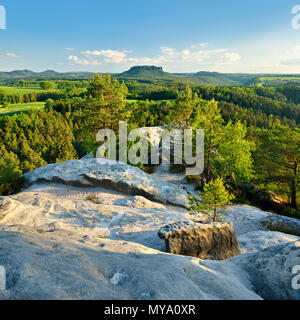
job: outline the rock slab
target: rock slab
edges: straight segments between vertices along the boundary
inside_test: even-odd
[[[186,191],[172,184],[154,177],[133,166],[117,161],[100,158],[93,159],[89,158],[78,160],[72,160],[61,163],[49,164],[43,167],[37,169],[24,175],[29,186],[40,183],[59,183],[79,187],[98,187],[119,191],[132,196],[142,196],[152,201],[184,207],[188,207],[187,195]]]
[[[165,226],[159,230],[158,235],[160,238],[165,240],[166,250],[168,252],[174,254],[196,257],[201,259],[220,260],[224,260],[239,254],[240,252],[236,235],[233,224],[225,222],[199,223],[184,221],[171,224]]]

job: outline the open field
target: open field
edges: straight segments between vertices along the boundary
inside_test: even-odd
[[[32,110],[40,110],[44,108],[45,104],[44,102],[33,102],[35,103],[22,104],[18,104],[10,105],[9,107],[1,108],[0,109],[0,116],[10,115],[21,112],[28,112]]]
[[[286,76],[266,76],[258,78],[258,80],[262,81],[266,81],[283,80],[289,80],[291,81],[296,80],[300,80],[300,76],[290,76],[292,77]]]
[[[0,93],[5,93],[9,95],[10,94],[27,94],[35,92],[43,92],[52,91],[50,90],[43,90],[39,87],[14,87],[4,86],[0,86]]]
[[[259,77],[250,82],[249,84],[263,86],[281,86],[291,84],[300,84],[300,76],[286,76],[282,75],[284,76],[265,76]]]

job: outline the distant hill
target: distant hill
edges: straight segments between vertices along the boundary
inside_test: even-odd
[[[193,78],[197,78],[198,82],[203,82],[203,84],[211,85],[228,86],[238,86],[242,84],[236,79],[232,79],[228,77],[224,74],[213,72],[200,71],[191,75]]]
[[[248,82],[252,81],[253,79],[257,78],[258,74],[251,74],[231,73],[223,73],[213,72],[201,71],[196,73],[195,74],[194,72],[193,77],[197,77],[204,80],[207,79],[211,79],[209,80],[213,82],[216,81],[222,84],[219,85],[244,85]]]
[[[258,85],[267,86],[272,86],[292,84],[300,84],[300,75],[245,74],[246,73],[223,73],[203,71],[192,73],[169,73],[164,71],[162,67],[154,66],[134,66],[127,71],[117,74],[112,74],[112,77],[126,81],[135,80],[139,82],[158,81],[184,83],[188,84],[201,85],[232,86],[254,86]],[[24,79],[29,80],[88,80],[93,76],[93,72],[72,72],[60,73],[52,70],[48,70],[41,72],[34,72],[30,70],[15,70],[17,71],[5,72],[0,72],[0,82],[5,82]]]
[[[0,72],[0,81],[4,82],[7,81],[20,80],[22,79],[27,80],[32,80],[36,79],[40,80],[45,79],[50,79],[54,80],[59,79],[69,80],[76,79],[88,79],[92,77],[93,73],[89,72],[74,72],[60,73],[52,70],[48,70],[41,72],[34,72],[30,70],[15,70],[17,71],[5,72]]]
[[[0,72],[0,79],[4,79],[4,80],[8,79],[19,78],[24,78],[31,77],[35,75],[35,73],[29,70],[14,70],[16,71],[6,72]]]
[[[129,70],[117,75],[117,77],[130,77],[149,78],[158,78],[173,77],[173,75],[168,73],[164,72],[162,67],[150,66],[134,66]]]
[[[204,71],[196,73],[168,73],[164,71],[162,67],[150,66],[135,66],[129,70],[119,74],[115,75],[115,77],[125,80],[129,78],[138,80],[141,79],[147,80],[148,79],[152,79],[170,81],[188,83],[200,85],[214,85],[227,86],[240,85],[241,83],[227,77],[222,74],[215,72],[204,72]]]
[[[40,75],[38,76],[43,77],[58,77],[61,75],[57,72],[52,70],[47,70],[38,74]]]
[[[168,73],[164,71],[162,67],[150,66],[135,66],[129,70],[119,74],[115,75],[118,78],[124,79],[128,78],[141,79],[157,79],[188,83],[200,85],[206,85],[229,86],[236,86],[245,85],[245,83],[252,81],[258,77],[258,74],[237,74],[223,73],[203,71],[198,72],[194,73]]]

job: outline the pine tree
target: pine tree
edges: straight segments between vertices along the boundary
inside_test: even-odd
[[[300,178],[299,180],[300,146],[300,129],[293,129],[281,125],[271,130],[257,130],[257,134],[259,139],[257,151],[255,154],[255,161],[256,171],[259,176],[258,182],[262,183],[265,185],[272,185],[275,187],[275,191],[286,190],[289,197],[291,207],[297,210],[297,190],[299,187]]]
[[[197,215],[201,214],[201,213],[207,216],[214,222],[223,220],[222,216],[226,213],[231,204],[231,199],[232,201],[234,197],[227,191],[221,178],[217,178],[216,180],[213,180],[204,186],[204,193],[199,193],[200,200],[194,196],[189,196],[189,202],[190,206],[188,210]]]
[[[184,91],[180,91],[176,100],[176,105],[174,117],[175,122],[179,123],[183,122],[185,126],[188,126],[191,117],[193,112],[199,103],[200,101],[197,94],[192,92],[192,90],[188,85]]]

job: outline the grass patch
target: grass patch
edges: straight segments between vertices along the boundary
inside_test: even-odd
[[[39,87],[14,87],[4,86],[0,86],[0,92],[8,95],[13,94],[27,94],[37,92],[42,92],[55,91],[53,90],[43,90]]]
[[[7,107],[0,107],[0,116],[3,115],[11,115],[17,113],[24,112],[28,112],[32,110],[40,110],[44,109],[45,105],[45,102],[32,102],[34,103],[20,104],[14,104],[10,105]]]

